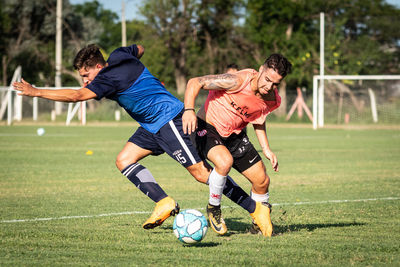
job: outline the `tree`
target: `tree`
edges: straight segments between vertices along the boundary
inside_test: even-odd
[[[66,19],[72,27],[72,29],[79,29],[81,30],[75,33],[82,43],[96,43],[106,51],[110,52],[121,45],[121,25],[117,21],[118,15],[110,10],[104,9],[103,5],[96,0],[90,2],[86,2],[82,4],[72,5],[72,11]],[[82,44],[81,44],[79,49],[81,48]]]
[[[242,55],[239,47],[236,43],[235,38],[239,35],[235,34],[239,27],[239,13],[243,6],[242,1],[232,0],[201,0],[197,12],[197,20],[196,24],[197,32],[196,36],[201,50],[201,57],[197,57],[198,63],[200,65],[200,71],[207,73],[221,73],[225,71],[227,64],[234,62],[241,65],[246,66],[241,59]]]
[[[336,0],[332,1],[312,0],[284,0],[279,2],[270,0],[248,0],[247,5],[246,31],[248,39],[255,44],[248,46],[255,50],[252,55],[267,54],[278,51],[288,57],[293,64],[293,73],[285,79],[290,87],[294,89],[298,86],[304,86],[311,88],[313,74],[319,74],[319,12],[325,12],[325,69],[325,73],[334,74],[377,74],[399,72],[399,32],[397,28],[400,16],[399,10],[387,4],[382,0]],[[256,61],[260,60],[257,56],[253,56]],[[282,103],[283,111],[287,108]],[[283,97],[286,92],[282,92]]]
[[[195,4],[195,0],[164,0],[160,1],[156,0],[147,0],[141,10],[142,14],[146,17],[150,26],[154,28],[158,36],[164,43],[167,49],[174,68],[174,75],[178,94],[183,94],[185,90],[186,86],[188,72],[187,63],[187,56],[189,48],[193,44],[194,36],[193,18],[194,14]]]
[[[144,46],[145,50],[144,56],[140,59],[146,66],[150,71],[153,74],[163,82],[167,88],[174,88],[175,92],[176,85],[174,75],[174,69],[175,71],[174,63],[171,57],[168,49],[165,45],[164,41],[158,36],[156,29],[152,28],[144,21],[132,20],[134,21],[128,21],[126,25],[127,27],[127,40],[128,44],[140,44]]]
[[[314,64],[319,55],[315,53],[318,44],[317,31],[318,24],[314,24],[317,12],[313,5],[307,4],[311,1],[299,1],[285,0],[277,2],[275,1],[267,1],[249,0],[247,6],[246,28],[247,32],[247,37],[253,44],[249,45],[251,52],[258,64],[262,64],[266,57],[272,53],[280,53],[286,56],[294,65],[293,73],[286,78],[280,87],[280,94],[282,97],[281,107],[275,113],[279,115],[285,115],[287,106],[286,97],[286,87],[288,83],[294,89],[302,83],[304,79],[311,81],[306,77],[312,77]],[[262,54],[262,58],[258,57]]]
[[[8,73],[9,69],[14,69],[24,61],[24,66],[29,66],[34,56],[31,54],[32,48],[37,47],[40,42],[39,34],[42,28],[46,16],[43,2],[39,4],[41,8],[35,8],[37,6],[29,1],[25,1],[21,0],[17,1],[4,0],[1,6],[2,30],[2,39],[0,48],[2,53],[2,82],[5,86],[8,82]],[[46,33],[43,33],[41,37],[47,39]],[[22,53],[26,54],[21,58]]]
[[[336,74],[383,74],[398,73],[399,67],[400,37],[400,33],[397,26],[400,22],[400,11],[394,7],[387,4],[382,0],[369,1],[367,0],[353,0],[351,1],[342,1],[336,2],[324,10],[326,13],[326,50],[327,60],[326,69],[327,73]]]

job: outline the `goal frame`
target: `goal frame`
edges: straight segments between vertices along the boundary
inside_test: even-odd
[[[313,129],[316,129],[324,127],[324,81],[327,80],[400,80],[400,75],[314,75],[313,78]]]

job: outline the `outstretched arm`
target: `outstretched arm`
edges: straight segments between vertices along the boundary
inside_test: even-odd
[[[200,77],[196,77],[189,80],[186,88],[184,101],[185,109],[194,109],[195,105],[195,101],[201,89],[208,90],[226,90],[224,91],[234,90],[240,87],[241,83],[241,78],[239,75],[231,74],[221,74],[219,75],[208,75]],[[196,114],[193,110],[189,110],[184,113],[182,118],[183,122],[183,130],[185,134],[188,133],[194,132],[197,127],[197,121]]]
[[[78,90],[70,89],[61,89],[57,90],[39,89],[34,87],[23,79],[22,78],[21,82],[13,82],[13,86],[15,90],[19,91],[18,95],[22,95],[34,97],[39,97],[56,101],[67,102],[75,102],[88,100],[96,97],[96,94],[92,91],[84,87]]]
[[[271,151],[268,140],[267,136],[266,131],[265,123],[264,123],[260,125],[253,124],[254,129],[258,140],[265,156],[265,157],[269,159],[273,169],[276,171],[280,170],[279,169],[278,161],[276,155]]]

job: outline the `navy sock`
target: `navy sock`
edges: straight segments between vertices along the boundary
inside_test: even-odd
[[[256,203],[240,186],[235,183],[233,179],[229,176],[227,176],[227,178],[225,186],[223,191],[224,195],[234,202],[242,207],[250,213],[254,212],[256,207]]]
[[[168,196],[163,190],[157,183],[152,175],[148,169],[138,163],[134,163],[129,165],[120,172],[125,176],[139,189],[146,195],[154,201],[157,202],[164,198]]]

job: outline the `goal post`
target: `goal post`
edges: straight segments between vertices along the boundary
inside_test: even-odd
[[[15,70],[13,74],[13,76],[9,86],[4,88],[2,91],[1,96],[2,99],[0,109],[0,119],[1,121],[7,109],[7,125],[11,125],[13,118],[13,83],[17,81],[20,81],[21,77],[22,70],[21,66],[18,66]],[[22,116],[22,96],[15,95],[17,96],[14,97],[15,101],[14,107],[15,111],[14,113],[18,115],[17,119],[21,120]]]
[[[342,110],[347,106],[343,104],[343,99],[347,97],[354,107],[357,112],[361,112],[365,110],[366,102],[369,102],[371,111],[370,118],[376,123],[378,120],[379,108],[377,111],[377,105],[386,106],[385,101],[395,101],[395,104],[400,102],[400,75],[317,75],[313,77],[313,129],[324,127],[327,114],[326,113],[327,110],[337,109],[337,118],[338,124],[341,115],[348,115],[348,113],[342,114]],[[379,93],[381,100],[381,104],[376,98],[376,93]],[[331,103],[329,107],[325,107],[327,103]],[[324,98],[329,95],[329,101]],[[390,90],[389,86],[396,87]],[[393,108],[394,112],[396,112],[396,108]]]

